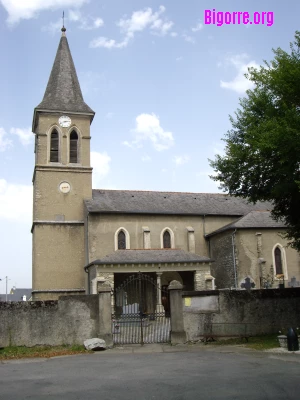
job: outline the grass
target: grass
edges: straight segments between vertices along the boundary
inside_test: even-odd
[[[87,351],[83,345],[74,345],[70,346],[66,345],[60,346],[44,346],[26,347],[22,346],[20,347],[12,346],[10,347],[0,348],[0,360],[18,359],[25,358],[37,358],[35,357],[48,358],[57,356],[90,353],[92,351]]]
[[[19,347],[13,346],[4,348],[0,348],[0,360],[18,359],[27,358],[35,358],[39,357],[44,358],[67,355],[83,354],[94,353],[91,351],[87,351],[83,345],[75,345],[71,346],[65,345],[60,346],[46,346],[24,347]],[[272,335],[266,335],[249,337],[248,342],[243,338],[219,339],[205,344],[210,345],[218,345],[222,346],[231,345],[242,345],[245,347],[257,350],[264,350],[279,347],[277,336],[277,333]]]
[[[207,342],[207,345],[213,344],[214,345],[242,345],[245,347],[257,350],[266,350],[279,347],[279,343],[277,338],[278,334],[268,334],[270,335],[265,335],[249,337],[247,342],[245,338],[238,338],[222,339],[210,342]]]

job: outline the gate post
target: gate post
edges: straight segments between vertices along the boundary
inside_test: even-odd
[[[98,293],[99,309],[98,322],[99,320],[98,329],[98,333],[100,338],[105,340],[107,346],[113,346],[112,327],[111,304],[111,289],[110,285],[99,285],[97,289]]]
[[[170,292],[170,308],[171,330],[171,344],[177,344],[184,343],[187,341],[186,337],[186,333],[184,329],[183,313],[182,292],[183,287],[181,283],[175,280],[174,280],[169,284],[168,289]]]

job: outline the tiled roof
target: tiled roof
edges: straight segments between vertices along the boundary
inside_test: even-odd
[[[272,229],[283,229],[286,227],[284,223],[275,221],[271,216],[271,213],[268,211],[252,211],[247,214],[236,221],[225,226],[205,236],[209,237],[221,232],[228,230],[237,229],[252,229],[250,228],[260,229],[258,228],[265,229],[269,228]]]
[[[23,301],[23,296],[26,295],[26,299],[27,301],[31,298],[32,294],[32,289],[28,289],[24,288],[25,289],[19,288],[15,289],[12,289],[11,293],[7,294],[7,301]],[[0,294],[0,301],[6,301],[6,294]]]
[[[119,190],[93,190],[93,199],[85,201],[87,209],[91,213],[112,213],[155,214],[199,215],[228,215],[241,216],[253,210],[270,210],[273,206],[269,203],[265,203],[259,202],[254,205],[247,202],[247,200],[218,193],[188,193],[141,191]]]
[[[76,71],[68,43],[67,38],[63,35],[60,40],[56,56],[44,96],[43,100],[36,108],[36,110],[64,111],[69,112],[94,114],[94,111],[84,102],[77,75]]]
[[[207,262],[212,261],[207,257],[201,256],[193,253],[185,252],[184,250],[176,249],[154,249],[142,250],[136,249],[138,250],[118,250],[113,253],[103,257],[90,263],[87,267],[92,265],[107,264],[126,264],[165,263],[171,263],[194,262]]]

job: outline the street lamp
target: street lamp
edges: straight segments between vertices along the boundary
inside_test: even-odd
[[[8,280],[8,276],[5,277],[6,283],[6,303],[7,301],[7,292]],[[1,282],[3,280],[1,279],[0,279]]]

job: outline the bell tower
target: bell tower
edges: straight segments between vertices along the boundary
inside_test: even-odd
[[[42,102],[34,109],[33,124],[32,130],[35,135],[35,165],[33,177],[33,222],[32,229],[33,241],[32,252],[33,300],[56,299],[63,294],[79,294],[84,293],[85,278],[84,269],[84,200],[92,198],[92,169],[90,165],[90,127],[95,113],[84,101],[66,35],[66,30],[63,26],[60,41],[50,76]]]

